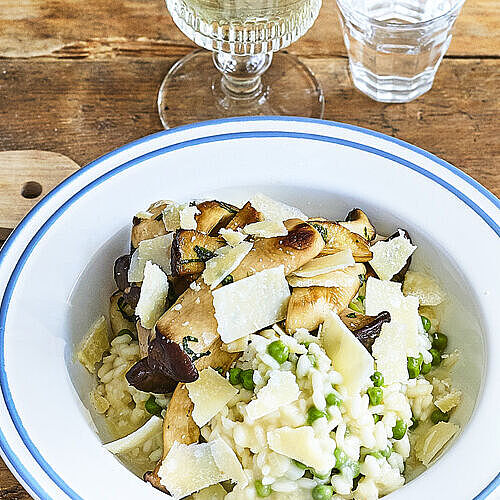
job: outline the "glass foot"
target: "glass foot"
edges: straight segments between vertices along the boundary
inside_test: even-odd
[[[272,115],[302,116],[322,119],[324,107],[324,99],[322,89],[311,71],[295,57],[283,52],[274,53],[271,67],[261,76],[261,84],[257,92],[253,93],[251,97],[236,97],[222,85],[222,74],[215,68],[212,57],[212,52],[204,50],[196,50],[175,63],[166,76],[160,88],[158,98],[158,107],[161,120],[165,128],[170,128],[199,121],[236,116]]]

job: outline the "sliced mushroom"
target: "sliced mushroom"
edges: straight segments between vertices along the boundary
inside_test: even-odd
[[[148,349],[149,341],[152,336],[152,331],[143,327],[142,326],[139,319],[136,323],[136,327],[138,336],[138,340],[141,359],[146,357],[148,354]]]
[[[145,219],[134,217],[131,238],[132,249],[136,249],[141,241],[164,235],[167,233],[163,220],[162,213],[168,204],[167,202],[163,203],[156,203],[150,206],[148,210],[152,215],[150,219]]]
[[[356,262],[366,262],[372,259],[372,255],[368,241],[360,235],[353,232],[338,223],[317,218],[308,220],[310,224],[321,232],[326,243],[320,255],[329,255],[346,249],[350,249]]]
[[[172,242],[171,253],[171,265],[172,271],[175,276],[180,276],[196,274],[203,272],[206,261],[213,257],[214,251],[226,244],[222,238],[213,237],[196,230],[177,230]]]
[[[340,222],[338,223],[352,232],[357,234],[361,236],[365,239],[370,242],[376,237],[376,231],[374,227],[365,213],[359,208],[355,208],[348,213],[344,222]]]
[[[198,442],[200,435],[200,430],[192,418],[193,404],[190,399],[188,391],[184,383],[179,383],[175,390],[165,414],[163,425],[163,456],[153,471],[149,473],[145,480],[152,483],[156,487],[162,487],[157,473],[162,462],[170,450],[175,441],[187,445]],[[225,373],[242,353],[230,353],[226,352],[221,349],[222,343],[218,338],[211,347],[210,345],[211,354],[205,357],[201,358],[196,362],[198,370],[202,370],[208,367],[219,368]]]
[[[392,277],[391,281],[402,283],[409,268],[412,260],[412,256],[410,255],[402,269]],[[399,229],[395,233],[388,237],[386,241],[388,241],[400,236],[400,230],[408,240],[413,244],[413,243],[409,234],[405,229]]]
[[[263,220],[263,216],[256,210],[252,206],[248,201],[238,212],[231,221],[227,224],[226,228],[229,229],[235,230],[239,228],[242,228],[248,224],[261,221]]]
[[[239,209],[235,206],[214,200],[210,201],[205,201],[196,205],[200,213],[194,216],[197,223],[197,230],[203,233],[216,235],[221,227],[225,227],[232,218],[238,213]]]
[[[115,261],[114,266],[114,279],[117,286],[119,290],[123,292],[126,288],[130,286],[128,279],[128,273],[130,265],[131,257],[129,254],[127,254],[120,257]]]
[[[164,420],[163,431],[163,458],[167,455],[174,442],[181,439],[183,444],[190,444],[199,440],[199,429],[192,419],[193,404],[189,397],[186,385],[182,383],[178,385],[173,395],[166,412]],[[221,349],[222,343],[218,338],[210,348],[211,353],[210,355],[199,359],[196,363],[197,369],[200,371],[208,367],[221,368],[224,374],[229,369],[232,364],[242,353],[229,353]]]
[[[368,316],[355,312],[350,309],[344,309],[339,315],[344,324],[348,327],[371,354],[373,343],[380,334],[383,323],[390,322],[391,318],[390,313],[386,311],[381,312],[376,316]]]
[[[164,394],[172,392],[178,383],[161,371],[156,369],[152,369],[147,357],[141,359],[130,368],[126,374],[126,379],[129,384],[139,390],[144,392],[148,392],[158,394]]]
[[[204,354],[218,337],[212,294],[203,280],[199,278],[193,288],[189,288],[179,297],[174,306],[170,307],[157,322],[155,332],[180,345],[187,341],[190,349],[194,355]],[[308,224],[301,222],[289,223],[289,235],[282,237],[268,238],[256,240],[252,249],[232,274],[234,282],[263,270],[283,265],[285,270],[285,274],[289,274],[314,257],[320,252],[324,244],[320,234]],[[171,376],[179,381],[185,381],[183,371],[178,371]],[[198,340],[193,342],[189,338]]]
[[[324,320],[329,311],[339,312],[346,308],[358,291],[361,285],[359,275],[365,274],[365,268],[361,263],[345,270],[350,269],[351,279],[348,285],[341,287],[322,287],[294,288],[289,302],[285,326],[286,330],[289,334],[293,334],[300,328],[304,328],[310,331],[315,330]]]

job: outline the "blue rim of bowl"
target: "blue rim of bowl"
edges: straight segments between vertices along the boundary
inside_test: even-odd
[[[307,139],[339,144],[372,153],[391,160],[415,171],[434,181],[456,196],[478,214],[496,234],[500,236],[500,228],[495,221],[463,193],[441,178],[409,161],[382,150],[353,141],[311,133],[286,131],[250,131],[214,135],[191,139],[160,148],[123,163],[113,168],[83,187],[62,204],[43,224],[24,249],[9,279],[0,307],[0,383],[4,400],[12,421],[22,441],[34,459],[49,478],[70,498],[81,499],[57,474],[41,455],[29,437],[16,410],[8,385],[4,359],[4,343],[5,321],[11,296],[20,273],[27,259],[40,239],[65,210],[91,189],[122,171],[150,158],[173,151],[206,143],[245,138],[262,138],[266,137]],[[64,187],[105,160],[132,147],[159,137],[184,130],[234,122],[253,121],[269,121],[304,122],[348,129],[395,143],[421,155],[444,167],[464,180],[482,194],[500,209],[500,201],[480,184],[469,176],[445,161],[417,147],[381,133],[351,125],[321,120],[295,117],[238,117],[198,123],[156,133],[125,145],[99,158],[73,174],[56,187],[33,208],[15,229],[0,252],[0,264],[21,231],[30,221],[45,203]],[[42,488],[13,452],[0,429],[0,447],[8,461],[28,487],[43,500],[51,498]],[[473,499],[484,500],[500,483],[500,473]]]

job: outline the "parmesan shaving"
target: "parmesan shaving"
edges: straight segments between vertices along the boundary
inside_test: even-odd
[[[142,282],[144,275],[144,270],[147,261],[151,261],[152,263],[157,265],[162,269],[165,274],[171,274],[170,258],[170,254],[173,236],[173,232],[169,234],[141,241],[138,247],[134,252],[132,256],[128,273],[128,281],[131,283],[137,283]]]
[[[267,238],[282,236],[286,236],[288,232],[285,226],[282,221],[265,220],[260,222],[251,223],[242,228],[245,233],[256,237]]]
[[[323,449],[323,444],[320,439],[316,438],[312,426],[307,426],[292,428],[287,426],[267,432],[267,440],[270,448],[276,452],[298,461],[318,471],[330,470],[335,465],[334,455]]]
[[[207,261],[202,276],[205,283],[213,289],[218,285],[237,267],[252,248],[253,244],[249,242],[242,242],[236,246],[227,246],[220,248],[215,251],[215,256]]]
[[[142,326],[148,329],[152,329],[165,310],[166,300],[168,293],[168,281],[167,277],[161,269],[155,264],[148,261],[145,266],[144,272],[144,276],[139,299],[135,312],[139,317]]]
[[[261,193],[258,193],[251,198],[250,202],[253,208],[254,208],[263,215],[265,220],[282,221],[293,219],[307,220],[309,218],[302,212],[296,208],[274,200]]]
[[[425,466],[429,466],[438,453],[455,434],[459,430],[459,426],[448,422],[439,422],[439,423],[431,427],[426,434],[422,435],[415,444],[415,448],[416,456]]]
[[[436,280],[431,276],[422,272],[408,271],[405,276],[402,290],[404,295],[417,297],[421,306],[435,306],[441,304],[445,298],[445,294],[441,289]]]
[[[247,237],[240,230],[236,230],[236,231],[231,229],[221,228],[219,231],[220,236],[231,246],[236,246],[243,241]]]
[[[167,231],[174,231],[178,229],[190,229],[197,230],[197,224],[195,216],[200,213],[196,205],[172,203],[165,208],[163,212],[163,219],[165,227]]]
[[[371,383],[369,377],[374,373],[374,360],[368,351],[344,324],[337,314],[332,311],[328,313],[321,330],[320,339],[323,347],[328,356],[332,360],[333,368],[341,374],[343,378],[343,384],[351,395],[357,394]]]
[[[346,249],[331,255],[329,255],[322,257],[317,257],[311,260],[294,272],[295,275],[301,277],[311,277],[324,274],[351,266],[355,264],[351,249]]]
[[[290,372],[285,372],[277,370],[271,372],[270,377],[267,383],[257,394],[257,398],[249,403],[246,408],[247,414],[250,419],[255,420],[271,413],[277,410],[282,406],[297,400],[299,396],[300,391],[296,381],[295,375]]]
[[[308,287],[312,286],[333,287],[350,287],[355,283],[359,281],[358,275],[366,273],[363,264],[356,264],[356,270],[354,266],[348,267],[344,269],[332,271],[324,274],[319,274],[315,276],[306,278],[293,275],[287,276],[287,280],[290,286],[295,287]]]
[[[207,424],[226,405],[229,400],[237,394],[238,390],[229,383],[230,382],[213,369],[209,367],[201,371],[197,380],[191,383],[186,384],[190,398],[194,405],[194,409],[192,413],[192,417],[194,421],[200,428]]]
[[[434,401],[435,406],[445,413],[449,412],[452,409],[459,405],[461,401],[461,396],[462,394],[460,390],[452,389],[449,393],[442,396]]]
[[[213,441],[206,443],[186,445],[175,442],[159,468],[158,473],[161,484],[166,487],[174,499],[178,500],[203,489],[229,479],[235,482],[246,480],[238,460],[235,454],[220,437]]]
[[[161,433],[163,423],[163,419],[153,415],[147,422],[134,432],[120,439],[104,445],[107,450],[114,454],[124,453],[134,448],[136,448],[156,434]]]
[[[213,302],[219,333],[223,342],[228,343],[280,321],[285,320],[290,293],[284,274],[284,265],[271,269],[265,270],[217,289],[213,291]]]
[[[371,247],[373,255],[370,264],[377,274],[380,279],[385,280],[389,280],[404,267],[408,258],[410,257],[417,247],[411,244],[409,239],[405,237],[401,230],[399,230],[399,236],[387,241],[380,241]]]
[[[382,324],[381,332],[379,336],[375,341],[372,347],[372,353],[377,365],[377,370],[382,373],[386,384],[391,384],[397,382],[406,382],[408,378],[406,347],[404,332],[397,324],[391,322]]]

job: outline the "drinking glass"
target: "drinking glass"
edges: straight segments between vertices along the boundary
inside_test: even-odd
[[[175,23],[181,31],[198,45],[208,50],[197,50],[174,64],[162,83],[158,98],[158,109],[163,125],[167,128],[200,120],[233,116],[260,115],[290,115],[322,118],[324,103],[321,87],[310,70],[296,58],[285,53],[272,54],[284,48],[302,36],[313,25],[321,6],[321,0],[166,0],[167,7]]]
[[[382,102],[399,103],[411,101],[428,91],[432,86],[437,69],[451,41],[451,30],[465,0],[337,0],[338,11],[343,30],[343,35],[349,59],[350,71],[354,85],[361,91],[373,99]]]

